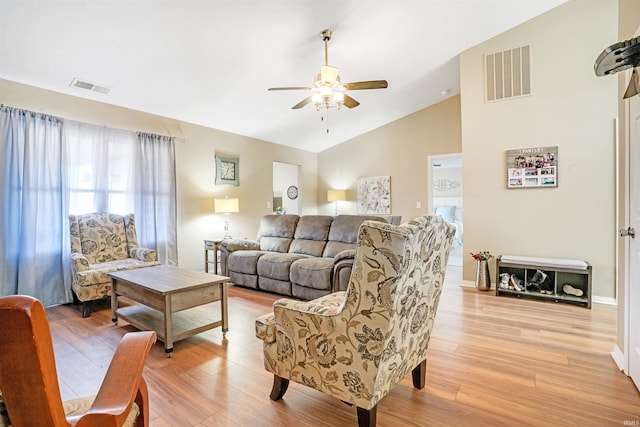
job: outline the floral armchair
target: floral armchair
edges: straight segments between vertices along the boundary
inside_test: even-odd
[[[360,227],[353,270],[346,291],[334,293],[309,302],[280,299],[274,303],[273,312],[256,319],[256,336],[263,340],[265,369],[275,375],[270,397],[273,401],[283,398],[290,380],[309,386],[357,407],[359,426],[376,426],[376,404],[411,371],[415,388],[421,389],[425,385],[426,353],[442,287],[455,228],[441,218],[434,216],[424,216],[399,226],[373,221],[365,221]]]
[[[72,289],[76,300],[82,302],[83,317],[88,317],[92,309],[92,301],[105,298],[111,296],[111,280],[108,274],[115,271],[159,265],[155,250],[139,247],[135,226],[134,214],[129,214],[124,216],[110,213],[92,213],[83,215],[70,215]]]

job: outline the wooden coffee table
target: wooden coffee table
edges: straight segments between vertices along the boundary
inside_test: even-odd
[[[140,330],[155,330],[159,339],[164,342],[166,357],[172,357],[173,343],[221,325],[224,339],[228,330],[227,286],[231,284],[229,277],[210,274],[167,265],[156,266],[115,272],[109,274],[112,280],[112,295],[111,299],[112,321],[116,324],[119,317]],[[221,308],[221,319],[215,320],[202,309],[197,307],[220,300]],[[140,303],[118,308],[118,296],[122,296]]]

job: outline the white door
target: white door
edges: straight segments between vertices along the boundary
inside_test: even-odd
[[[633,380],[637,387],[640,388],[640,96],[635,96],[629,99],[629,114],[628,118],[629,128],[629,201],[629,227],[635,230],[636,237],[629,236],[629,257],[628,261],[629,271],[626,305],[628,322],[626,328],[628,347],[628,374]]]

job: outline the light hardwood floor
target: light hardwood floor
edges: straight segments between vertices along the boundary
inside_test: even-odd
[[[615,307],[595,304],[591,310],[567,305],[496,297],[493,293],[460,286],[460,268],[449,268],[428,353],[427,386],[422,390],[414,390],[409,376],[381,401],[378,410],[378,426],[610,426],[640,425],[640,395],[630,379],[618,370],[610,356],[615,337]],[[150,354],[145,374],[150,390],[151,425],[155,427],[270,426],[356,426],[356,409],[311,389],[292,383],[282,401],[274,402],[268,398],[273,377],[263,369],[261,341],[254,337],[254,318],[269,311],[275,296],[236,287],[230,290],[229,305],[230,330],[225,341],[219,328],[176,343],[173,358],[166,358],[161,343],[156,344]],[[81,318],[77,308],[71,305],[48,308],[63,399],[95,394],[115,347],[124,333],[135,329],[125,324],[113,325],[106,305],[86,319]]]

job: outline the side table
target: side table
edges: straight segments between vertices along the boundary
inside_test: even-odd
[[[209,265],[212,264],[213,266],[213,273],[218,275],[218,253],[222,239],[215,239],[211,240],[207,239],[204,239],[204,271],[208,273],[209,271]],[[211,250],[213,253],[213,258],[211,261],[208,255]]]

